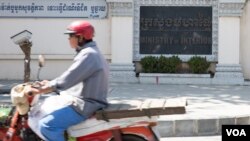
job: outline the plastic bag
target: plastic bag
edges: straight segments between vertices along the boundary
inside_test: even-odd
[[[41,120],[43,117],[53,112],[66,106],[70,105],[74,102],[74,98],[72,96],[68,95],[54,95],[56,96],[51,96],[47,98],[43,101],[41,102],[36,104],[32,107],[31,108],[29,113],[28,124],[30,127],[40,138],[45,139],[43,135],[41,133],[38,126],[38,122],[37,121]]]

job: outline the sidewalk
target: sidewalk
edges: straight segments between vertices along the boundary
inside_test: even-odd
[[[250,86],[221,86],[199,85],[153,85],[131,84],[111,84],[111,90],[110,99],[124,100],[129,99],[138,99],[161,98],[167,98],[184,97],[188,100],[188,105],[186,108],[187,113],[183,115],[178,115],[160,116],[159,121],[159,129],[161,136],[165,137],[182,136],[190,136],[219,135],[221,132],[221,124],[250,124]]]
[[[250,124],[250,86],[222,86],[200,85],[157,85],[135,84],[110,84],[110,89],[109,100],[141,100],[148,99],[171,98],[182,97],[186,98],[188,102],[188,106],[186,108],[186,114],[180,115],[176,115],[160,116],[159,119],[158,128],[162,137],[204,136],[213,135],[221,135],[221,124]],[[14,81],[0,81],[0,94],[2,90],[8,91],[14,84],[18,84]]]

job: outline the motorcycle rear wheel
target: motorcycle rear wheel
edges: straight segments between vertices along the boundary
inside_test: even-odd
[[[148,141],[143,138],[139,136],[135,135],[122,135],[122,141]],[[115,141],[113,137],[110,141]]]

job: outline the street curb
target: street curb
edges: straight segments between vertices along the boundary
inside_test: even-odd
[[[221,135],[221,126],[224,125],[249,125],[250,123],[250,114],[245,116],[227,117],[221,117],[214,119],[194,119],[174,120],[162,120],[158,121],[158,125],[157,127],[162,138],[163,137],[183,137],[194,136]]]

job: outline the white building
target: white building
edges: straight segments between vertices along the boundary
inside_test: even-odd
[[[24,65],[23,60],[24,56],[19,46],[13,43],[10,37],[24,30],[32,32],[32,41],[33,45],[31,51],[31,79],[35,80],[38,67],[37,62],[37,58],[39,54],[43,54],[46,59],[46,65],[42,70],[40,78],[45,79],[52,79],[59,75],[70,65],[75,53],[69,46],[67,37],[63,33],[69,23],[75,20],[82,19],[90,21],[95,27],[95,39],[100,49],[110,63],[111,67],[111,77],[113,81],[130,82],[139,82],[134,73],[135,68],[133,63],[143,57],[138,51],[139,33],[139,10],[140,6],[213,6],[213,48],[212,55],[208,56],[213,61],[217,63],[214,83],[222,83],[236,80],[239,84],[245,79],[250,79],[250,13],[250,0],[155,0],[94,0],[90,3],[89,0],[76,0],[72,2],[55,0],[52,3],[47,0],[42,1],[30,0],[0,0],[0,34],[1,40],[0,49],[0,79],[23,79],[24,71]],[[66,12],[60,11],[59,5],[64,6],[71,6],[74,4],[79,6],[89,6],[89,9],[94,6],[99,6],[99,9],[106,7],[98,12],[90,11],[86,11],[87,15],[81,15],[78,10],[74,12],[70,11]],[[18,10],[13,7],[14,5],[25,6],[37,6],[35,10],[21,8]],[[38,11],[41,4],[46,9],[54,9],[54,11]],[[190,55],[179,56],[184,60],[188,59]],[[223,79],[227,76],[227,80]],[[81,5],[79,3],[85,3]]]

